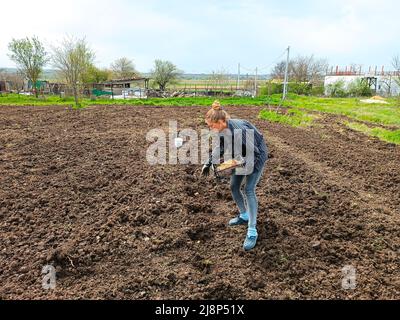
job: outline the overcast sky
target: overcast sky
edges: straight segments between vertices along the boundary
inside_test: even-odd
[[[116,0],[73,0],[59,2],[51,0],[1,1],[0,67],[15,67],[9,59],[7,45],[11,39],[36,35],[48,45],[56,43],[66,35],[85,37],[95,51],[98,66],[108,67],[112,61],[123,56],[133,59],[138,70],[144,72],[151,70],[154,59],[170,60],[186,73],[206,73],[223,68],[236,73],[238,61],[247,69],[259,67],[265,74],[269,65],[273,64],[290,44],[293,56],[313,54],[317,57],[327,58],[331,65],[362,64],[367,69],[369,65],[390,66],[393,55],[400,54],[399,27],[400,2],[396,0],[301,0],[297,1],[283,0],[221,0],[217,1],[205,0],[154,0],[138,1]]]

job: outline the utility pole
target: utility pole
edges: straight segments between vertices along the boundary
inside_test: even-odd
[[[289,68],[290,50],[290,45],[287,49],[287,58],[285,70],[284,88],[283,89],[283,101],[284,99],[285,101],[288,90],[287,91],[288,83],[288,72]]]
[[[238,91],[240,87],[240,62],[238,65],[238,73],[237,82],[237,86],[236,90]]]
[[[254,92],[254,97],[258,96],[257,95],[257,81],[258,73],[258,69],[256,66],[255,73],[255,79],[254,90],[255,94]]]

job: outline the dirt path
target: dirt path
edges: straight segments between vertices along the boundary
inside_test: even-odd
[[[211,178],[206,181],[199,176],[200,166],[151,166],[144,160],[148,143],[145,138],[150,128],[168,128],[168,120],[177,120],[182,128],[202,129],[205,107],[106,107],[102,106],[74,112],[61,107],[0,107],[0,114],[0,284],[0,298],[7,299],[43,298],[194,299],[346,298],[350,299],[399,298],[400,200],[400,148],[351,131],[342,125],[339,117],[324,115],[313,128],[297,129],[258,120],[259,107],[228,107],[231,116],[249,119],[264,131],[271,155],[266,171],[258,189],[260,206],[259,223],[260,241],[257,249],[246,255],[241,249],[245,228],[232,229],[225,226],[227,221],[237,213],[227,184],[219,184]],[[57,267],[57,289],[47,292],[41,288],[41,268],[50,262]],[[357,290],[346,291],[342,289],[342,267],[352,264],[357,272]]]

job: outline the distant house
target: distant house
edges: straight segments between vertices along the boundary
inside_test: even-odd
[[[45,80],[38,80],[36,81],[36,85],[35,87],[41,92],[47,93],[50,91],[49,88],[49,81]],[[24,84],[24,91],[28,91],[26,92],[33,90],[33,84],[31,80],[26,80]]]
[[[93,84],[93,93],[96,94],[96,93],[100,94],[117,96],[136,96],[141,97],[145,95],[149,87],[149,82],[150,78],[142,77],[134,77],[136,78],[124,79],[115,79],[97,84]]]
[[[110,88],[116,89],[120,89],[139,88],[148,89],[149,82],[150,78],[140,77],[135,77],[137,78],[123,79],[115,79],[101,83],[104,87],[104,89],[112,89]]]
[[[363,72],[360,70],[355,70],[351,68],[343,70],[339,70],[337,67],[335,71],[331,70],[331,72],[326,75],[324,84],[325,90],[325,94],[328,94],[329,85],[336,83],[343,80],[346,90],[350,84],[358,80],[363,81],[369,85],[374,94],[382,96],[395,96],[400,95],[400,72],[386,71],[382,68],[379,72],[376,67],[373,71],[370,67],[369,72]]]

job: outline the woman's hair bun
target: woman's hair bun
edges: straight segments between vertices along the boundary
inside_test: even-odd
[[[212,104],[212,109],[216,111],[218,111],[222,109],[221,103],[217,100]]]

